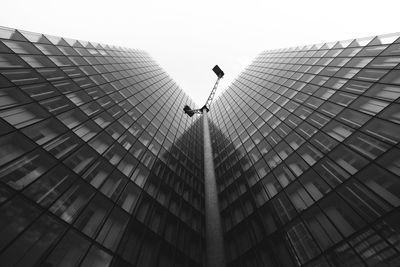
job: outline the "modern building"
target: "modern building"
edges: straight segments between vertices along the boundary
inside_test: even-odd
[[[228,266],[400,266],[400,146],[400,34],[269,51],[260,54],[214,104],[210,112],[214,126],[211,134],[214,138],[214,160],[219,190],[220,206]]]
[[[6,266],[206,266],[203,155],[203,125],[198,116],[187,117],[181,109],[187,104],[193,107],[194,103],[146,52],[4,28],[0,28],[0,264]],[[209,115],[227,266],[400,266],[400,34],[262,52],[213,104]]]
[[[201,124],[195,123],[196,119],[185,116],[181,108],[186,104],[195,105],[176,84],[145,52],[67,39],[4,28],[0,28],[0,203],[0,266],[7,266],[146,266],[202,266],[204,258],[204,224],[202,146]]]

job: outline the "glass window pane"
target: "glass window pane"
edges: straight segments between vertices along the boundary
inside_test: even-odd
[[[107,267],[111,264],[112,256],[103,250],[95,246],[92,246],[81,265],[79,266],[88,267]]]
[[[68,132],[63,135],[44,145],[44,148],[51,153],[57,158],[59,159],[67,155],[82,143],[82,142],[77,136],[70,132]]]
[[[35,46],[41,50],[41,52],[45,54],[46,55],[62,55],[62,53],[56,46],[48,44],[35,44]]]
[[[389,46],[385,45],[381,45],[379,46],[375,45],[373,46],[367,46],[362,49],[357,55],[358,56],[376,56],[378,55]]]
[[[387,242],[379,235],[371,229],[367,230],[363,231],[354,237],[349,242],[362,259],[370,266],[377,265],[381,265],[381,263],[387,263],[387,266],[392,266],[391,261],[397,266],[395,257],[399,255],[395,250],[391,248]],[[365,254],[365,249],[368,248],[368,254]]]
[[[357,175],[358,179],[374,192],[381,197],[391,204],[396,207],[400,205],[400,179],[394,175],[375,165],[371,165]]]
[[[360,112],[349,109],[346,109],[335,118],[343,123],[348,125],[354,128],[358,128],[365,124],[371,117],[371,116],[364,114]]]
[[[32,223],[35,218],[39,216],[40,212],[37,208],[18,197],[19,198],[14,198],[2,206],[0,208],[0,214],[3,214],[0,217],[0,237],[1,235],[0,244],[0,249],[4,249],[10,241],[11,241],[20,233],[30,224]]]
[[[333,121],[327,125],[323,128],[323,131],[328,134],[332,137],[339,141],[342,141],[352,134],[352,133],[354,130],[346,125],[339,123],[335,121]]]
[[[114,120],[111,116],[104,112],[94,118],[94,120],[100,127],[105,128]]]
[[[114,140],[107,134],[107,133],[103,132],[97,136],[89,142],[89,145],[94,149],[100,154],[101,154],[107,149],[110,147]]]
[[[343,186],[338,189],[339,194],[357,211],[357,213],[364,217],[365,220],[370,222],[382,216],[390,210],[390,206],[385,202],[361,184],[353,179],[351,179]]]
[[[97,188],[109,177],[113,169],[113,167],[108,163],[100,158],[81,176],[86,180],[92,185]]]
[[[94,193],[93,189],[85,183],[79,180],[73,185],[50,207],[50,211],[57,215],[62,219],[70,223],[75,219],[82,209],[86,204]]]
[[[371,87],[372,83],[368,82],[354,80],[350,80],[347,84],[342,87],[341,90],[349,92],[356,94],[360,94],[364,93],[367,89]]]
[[[383,56],[381,56],[374,59],[374,60],[369,63],[368,68],[376,68],[391,69],[395,67],[399,62],[400,64],[400,57],[398,56],[391,56],[387,57]]]
[[[118,197],[128,181],[123,174],[116,170],[115,170],[112,175],[107,178],[103,184],[100,190],[103,193],[108,197],[115,201],[117,197]]]
[[[314,237],[318,243],[322,248],[324,250],[328,248],[334,244],[342,240],[342,237],[338,231],[324,213],[317,207],[313,207],[303,215],[304,221],[305,219],[306,224]]]
[[[34,55],[21,55],[20,57],[26,62],[33,68],[52,67],[56,67],[52,63],[46,56]]]
[[[24,68],[28,67],[25,62],[20,59],[17,55],[9,54],[0,54],[0,69],[5,68]]]
[[[294,132],[291,132],[285,139],[285,141],[295,150],[302,145],[305,141],[301,136]]]
[[[345,237],[350,235],[365,225],[365,223],[357,213],[352,209],[340,198],[335,194],[331,193],[329,196],[321,201],[320,206],[321,208]]]
[[[64,113],[58,116],[58,119],[62,122],[69,128],[73,128],[79,124],[83,123],[87,118],[84,114],[84,113],[78,110],[79,109],[74,109],[74,110]]]
[[[17,85],[31,84],[34,83],[45,82],[45,81],[37,72],[32,69],[14,69],[16,70],[10,69],[6,69],[8,70],[2,70],[1,74]]]
[[[379,116],[385,119],[387,119],[395,123],[400,124],[400,104],[394,103],[392,103],[389,107],[382,112]]]
[[[78,135],[83,141],[87,141],[90,139],[99,132],[101,131],[101,128],[96,125],[93,121],[89,120],[85,122],[77,127],[73,129],[74,133]]]
[[[396,124],[376,118],[374,118],[374,119],[364,126],[361,130],[379,139],[390,143],[395,144],[400,141],[400,137],[398,133],[400,132],[400,125]]]
[[[114,143],[103,155],[105,159],[107,159],[111,164],[116,165],[119,163],[126,153],[122,146],[117,143]],[[136,165],[137,160],[135,159],[133,159],[130,166],[133,164]],[[121,164],[125,164],[125,163],[124,159],[121,163]],[[120,168],[121,172],[123,169],[122,165],[120,166],[121,170]],[[129,174],[127,173],[126,175],[128,176]],[[129,156],[130,156],[130,154],[126,155]],[[126,170],[127,172],[129,171],[127,170]]]
[[[272,206],[273,206],[276,213],[283,224],[284,224],[290,221],[297,213],[295,209],[292,205],[291,203],[284,193],[285,192],[281,192],[279,195],[272,200]]]
[[[286,187],[289,183],[295,180],[295,176],[293,174],[286,165],[282,164],[281,164],[273,170],[275,176],[282,186],[282,187]]]
[[[0,117],[1,117],[16,128],[21,128],[39,121],[49,117],[49,114],[37,104],[27,104],[29,105],[20,106],[5,110],[0,111]]]
[[[2,165],[22,155],[23,154],[28,152],[34,148],[34,146],[31,142],[27,141],[30,140],[18,133],[13,133],[2,137],[0,137],[0,165]]]
[[[129,219],[129,215],[118,208],[114,208],[110,215],[102,227],[96,239],[96,241],[100,243],[106,247],[114,251],[116,250],[117,246],[121,239]]]
[[[136,185],[131,182],[128,182],[128,183],[121,195],[117,203],[125,210],[129,213],[132,213],[136,205],[140,195],[141,191]]]
[[[312,205],[314,201],[310,196],[305,189],[300,183],[296,182],[293,182],[286,190],[286,192],[289,198],[294,206],[299,212],[307,208]]]
[[[100,194],[97,194],[90,202],[88,206],[85,208],[77,219],[74,224],[76,228],[90,237],[92,237],[96,234],[99,227],[108,214],[108,213],[112,207],[112,202],[108,200]]]
[[[285,162],[296,176],[300,176],[301,174],[309,168],[309,165],[301,158],[296,154],[294,152]]]
[[[389,70],[377,69],[362,69],[361,71],[356,74],[353,78],[356,79],[371,82],[375,82],[381,79],[388,71]]]
[[[0,261],[6,266],[33,266],[53,243],[65,230],[65,226],[49,216],[44,215],[32,225],[7,248],[0,256]]]
[[[3,40],[1,41],[17,54],[40,54],[40,52],[35,46],[28,42],[24,42],[9,40]]]
[[[313,146],[307,143],[297,150],[297,153],[311,166],[313,165],[323,156],[321,152]]]
[[[346,266],[359,267],[363,267],[365,266],[352,248],[346,243],[343,243],[345,244],[339,246],[332,250],[327,252],[327,257],[329,262],[334,266]]]
[[[97,155],[94,151],[89,148],[85,146],[83,146],[83,147],[67,158],[64,162],[69,167],[78,174],[83,172],[97,157]]]
[[[254,199],[256,203],[257,207],[261,207],[269,198],[268,199],[268,195],[266,192],[264,188],[263,188],[261,183],[257,183],[256,185],[252,187],[252,191],[254,195]]]
[[[371,158],[369,159],[374,159],[386,151],[391,147],[385,143],[374,138],[358,132],[356,132],[347,140],[345,142],[348,146],[352,148],[365,156]]]
[[[400,88],[399,86],[380,84],[376,84],[368,90],[365,94],[366,95],[372,97],[374,97],[389,101],[396,100],[399,96],[400,98]]]
[[[361,68],[365,67],[367,64],[373,60],[373,58],[367,57],[356,57],[352,59],[346,64],[346,67],[350,67]]]
[[[76,177],[73,173],[66,168],[59,165],[43,176],[39,179],[38,179],[23,191],[23,194],[27,196],[34,201],[43,206],[47,207],[51,204],[75,181]]]
[[[390,103],[383,101],[379,100],[365,97],[360,97],[351,104],[351,108],[357,110],[361,111],[368,114],[374,115],[378,113],[388,105]]]
[[[318,132],[311,141],[319,150],[325,153],[329,152],[330,151],[335,148],[338,144],[338,142],[332,138],[322,132]]]
[[[135,169],[131,177],[131,180],[135,182],[135,184],[139,185],[142,189],[150,173],[148,169],[143,165],[142,164],[138,164]]]
[[[317,200],[321,198],[331,191],[331,189],[327,183],[314,171],[311,168],[310,170],[300,177],[299,181],[305,188],[314,200]]]
[[[59,95],[59,92],[51,85],[47,83],[43,83],[45,84],[37,84],[21,86],[20,88],[28,94],[28,95],[36,100],[41,100],[45,98],[48,98],[53,97]]]
[[[61,56],[49,56],[50,60],[54,62],[57,66],[61,67],[66,66],[72,66],[73,64],[67,57]]]
[[[330,153],[329,156],[340,166],[351,174],[354,174],[368,163],[368,160],[353,152],[345,147],[341,145],[340,146]]]
[[[282,188],[280,184],[278,182],[275,177],[271,172],[270,174],[265,177],[262,181],[262,182],[264,185],[264,186],[268,192],[270,197],[271,198],[279,192]]]
[[[388,242],[398,249],[399,249],[400,245],[400,231],[398,222],[399,220],[399,215],[400,215],[398,211],[395,211],[395,212],[386,217],[385,218],[381,223],[377,224],[375,228],[378,229],[379,233],[383,236],[384,236],[387,241]]]
[[[400,150],[395,147],[394,147],[383,155],[383,156],[378,159],[378,163],[388,170],[389,170],[400,177]]]
[[[66,111],[73,108],[74,107],[72,103],[69,101],[63,96],[58,96],[60,97],[56,97],[48,99],[43,100],[39,102],[42,106],[46,108],[47,110],[53,114],[58,114],[62,112]]]
[[[330,160],[326,158],[324,158],[314,166],[315,171],[322,177],[323,177],[328,184],[333,187],[335,187],[340,184],[347,179],[350,175],[336,164]]]
[[[80,89],[76,84],[69,80],[64,80],[62,81],[52,82],[52,85],[56,87],[59,91],[65,94],[75,91],[79,90]]]
[[[12,190],[8,189],[5,185],[1,185],[0,183],[0,204],[1,204],[9,199],[15,194]]]
[[[18,89],[14,87],[9,87],[11,88],[6,88],[0,89],[0,109],[8,108],[14,106],[25,104],[32,101],[27,96]]]
[[[78,266],[80,261],[86,253],[89,247],[90,243],[86,239],[79,235],[76,231],[70,230],[63,238],[47,258],[42,264],[42,266],[58,266],[62,267],[73,266]]]
[[[130,176],[138,162],[135,158],[128,154],[121,160],[121,161],[118,165],[118,169],[124,174],[128,177],[130,177]]]
[[[1,181],[18,190],[24,188],[57,163],[53,158],[50,157],[40,149],[36,149],[36,150],[3,167],[0,170],[0,175]]]
[[[85,113],[87,116],[91,116],[100,113],[102,110],[100,106],[100,105],[95,102],[90,102],[80,107]]]
[[[394,43],[390,45],[382,54],[383,55],[400,55],[400,44],[398,43]]]
[[[23,129],[22,132],[29,137],[39,145],[42,145],[47,142],[67,131],[68,129],[56,120],[51,118],[47,120],[40,123],[35,124],[29,127]]]
[[[290,226],[286,231],[287,238],[293,246],[300,261],[300,262],[304,263],[319,254],[320,250],[307,230],[305,226],[301,221],[297,221]]]

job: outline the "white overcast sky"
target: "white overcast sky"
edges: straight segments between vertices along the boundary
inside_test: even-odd
[[[359,1],[345,0],[326,1],[322,0],[282,0],[272,1],[250,0],[245,1],[229,0],[203,0],[199,1],[181,0],[110,0],[106,1],[78,0],[61,1],[57,0],[1,0],[0,25],[42,33],[96,42],[146,50],[192,98],[199,106],[204,103],[217,77],[210,69],[217,63],[225,72],[225,78],[220,82],[219,92],[223,91],[258,54],[264,50],[363,37],[400,31],[400,22],[399,18],[400,0]]]

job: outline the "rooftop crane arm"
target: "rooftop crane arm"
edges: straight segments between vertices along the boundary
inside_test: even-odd
[[[213,69],[212,69],[217,76],[218,77],[216,82],[204,106],[200,109],[196,109],[192,110],[188,105],[185,105],[184,109],[183,109],[185,113],[189,115],[191,117],[195,114],[202,114],[205,109],[207,113],[210,109],[210,107],[220,80],[224,75],[224,72],[220,69],[218,65],[215,65]]]

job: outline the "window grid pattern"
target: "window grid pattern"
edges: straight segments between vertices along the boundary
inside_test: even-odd
[[[399,144],[400,122],[400,40],[397,34],[263,52],[253,62],[214,103],[211,113],[213,147],[228,266],[383,266],[398,266],[400,262],[400,230],[398,225],[400,198]]]
[[[184,116],[181,107],[185,104],[195,105],[170,77],[143,51],[68,39],[0,27],[0,215],[0,261],[7,266],[51,265],[56,266],[78,265],[89,266],[202,266],[204,255],[204,196],[202,150],[202,126],[195,119]]]

